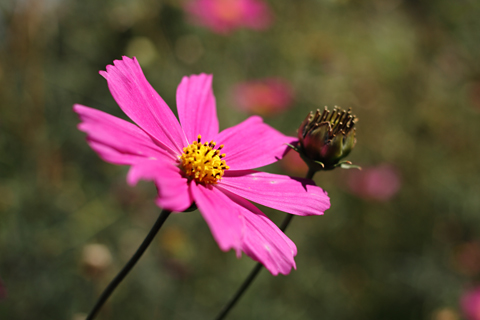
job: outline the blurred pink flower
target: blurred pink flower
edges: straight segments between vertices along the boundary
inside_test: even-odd
[[[475,82],[470,85],[469,91],[470,100],[472,104],[476,111],[480,111],[480,82]]]
[[[308,166],[300,156],[301,155],[297,152],[292,150],[285,155],[283,159],[279,161],[279,165],[289,174],[296,176],[304,176],[308,170]]]
[[[318,215],[330,207],[329,197],[311,180],[271,174],[251,170],[274,162],[283,156],[289,142],[296,139],[284,135],[264,123],[260,117],[254,116],[235,126],[219,132],[216,104],[211,85],[212,75],[201,74],[183,78],[177,89],[177,108],[180,124],[171,110],[147,81],[137,60],[125,57],[99,73],[107,80],[110,91],[120,107],[138,126],[95,109],[79,105],[74,106],[82,121],[78,128],[87,133],[87,142],[104,160],[112,163],[131,166],[127,179],[129,184],[134,185],[140,180],[154,180],[158,192],[157,205],[168,210],[182,212],[195,204],[206,221],[220,248],[225,251],[233,248],[239,257],[242,251],[253,259],[262,263],[273,274],[288,274],[295,265],[296,246],[282,231],[248,200],[296,215]]]
[[[480,243],[475,241],[471,241],[469,242],[465,242],[455,247],[452,258],[453,258],[453,264],[456,270],[465,275],[470,276],[474,276],[480,272]]]
[[[2,280],[0,278],[0,300],[4,300],[7,296],[7,292],[5,288]]]
[[[401,186],[401,180],[398,172],[393,166],[386,164],[375,167],[365,168],[361,171],[355,170],[349,170],[347,182],[349,188],[352,193],[362,198],[380,201],[387,201],[397,193]]]
[[[461,308],[467,320],[480,320],[480,287],[476,287],[467,291],[462,295],[461,300]]]
[[[216,33],[227,34],[238,28],[244,27],[259,30],[265,29],[271,25],[272,21],[272,15],[268,6],[260,0],[191,0],[185,4],[185,9],[191,16],[193,22],[207,27]]]
[[[241,83],[236,85],[233,90],[233,98],[236,104],[241,110],[256,114],[263,115],[263,116],[276,114],[285,110],[291,106],[293,99],[293,90],[288,82],[279,78],[269,78],[265,79]]]

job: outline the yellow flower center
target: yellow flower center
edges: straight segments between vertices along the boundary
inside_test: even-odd
[[[198,135],[197,141],[195,141],[191,144],[183,149],[183,153],[180,157],[180,168],[185,172],[186,176],[200,183],[207,184],[215,184],[224,176],[224,171],[229,169],[224,159],[225,154],[220,154],[220,150],[224,147],[221,145],[215,150],[216,143],[212,141],[209,143],[201,143],[201,135]]]

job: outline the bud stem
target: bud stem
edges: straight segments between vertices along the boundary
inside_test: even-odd
[[[224,308],[220,312],[214,320],[220,320],[224,319],[242,296],[246,290],[254,280],[258,274],[263,268],[263,266],[261,263],[257,263],[243,283],[232,298]],[[287,214],[282,222],[280,226],[280,231],[284,232],[290,223],[294,216],[293,214]],[[305,178],[312,179],[317,170],[313,169],[310,166]]]

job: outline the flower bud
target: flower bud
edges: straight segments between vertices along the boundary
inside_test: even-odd
[[[338,166],[346,167],[350,167],[351,163],[347,161],[340,162],[340,160],[347,156],[356,144],[355,133],[355,124],[357,120],[350,110],[346,111],[336,107],[330,112],[326,106],[322,113],[318,109],[316,113],[310,112],[306,118],[302,123],[298,131],[299,145],[297,150],[310,167],[316,170],[330,170]]]

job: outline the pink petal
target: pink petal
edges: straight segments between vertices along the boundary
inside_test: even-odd
[[[80,130],[87,133],[87,138],[90,145],[100,156],[103,160],[116,164],[132,164],[143,159],[150,157],[163,157],[175,159],[155,143],[150,136],[137,126],[131,123],[98,110],[83,106],[78,104],[73,107],[74,111],[78,114],[82,122],[78,126]]]
[[[207,223],[211,231],[214,238],[217,242],[221,250],[226,251],[230,249],[234,249],[239,257],[241,253],[242,243],[242,238],[245,222],[242,215],[242,208],[237,205],[232,201],[222,192],[216,188],[211,186],[205,186],[192,182],[190,185],[192,194],[196,204]]]
[[[270,220],[257,208],[246,200],[227,191],[228,196],[242,209],[242,214],[245,221],[245,228],[242,246],[242,250],[250,257],[254,260],[260,262],[274,275],[278,275],[278,273],[286,274],[290,273],[292,267],[296,269],[294,258],[297,253],[297,249],[294,243]]]
[[[233,170],[251,169],[261,167],[272,163],[279,160],[285,155],[289,148],[285,143],[292,143],[298,139],[286,136],[263,122],[261,117],[253,116],[235,126],[224,130],[215,138],[217,145],[225,144],[222,153],[226,154],[225,160],[228,166]]]
[[[238,171],[233,171],[227,170],[223,178],[218,184],[218,188],[227,190],[241,197],[245,198],[262,205],[293,214],[305,216],[310,215],[320,215],[331,206],[327,193],[317,186],[315,186],[313,180],[298,178],[293,178],[288,176],[272,174],[250,170]]]
[[[180,168],[176,166],[173,161],[167,161],[164,159],[159,159],[155,160],[144,160],[133,165],[128,173],[127,180],[130,185],[135,185],[140,180],[153,180],[157,188],[158,194],[156,202],[159,207],[172,211],[181,212],[190,207],[193,202],[193,199],[189,190],[188,180],[182,176]]]
[[[114,66],[110,65],[107,66],[107,71],[100,71],[100,73],[107,81],[112,95],[122,110],[136,123],[143,129],[151,135],[163,143],[171,151],[176,154],[181,154],[183,146],[186,146],[186,138],[179,124],[172,111],[158,94],[147,81],[136,58],[131,59],[123,56],[123,60],[114,60]]]
[[[195,141],[198,135],[202,134],[202,141],[209,141],[213,139],[218,132],[219,128],[218,120],[216,110],[216,104],[212,89],[212,75],[201,74],[199,75],[193,75],[189,77],[184,77],[177,89],[177,106],[180,122],[184,130],[188,143]]]
[[[145,158],[139,157],[135,155],[129,154],[124,154],[120,152],[116,149],[104,144],[89,140],[87,137],[87,142],[92,149],[99,155],[101,159],[105,161],[113,164],[124,165],[131,165]]]
[[[257,208],[247,201],[229,192],[223,192],[212,186],[208,187],[191,183],[191,189],[195,202],[210,228],[213,235],[222,250],[226,251],[233,248],[239,258],[242,250],[253,259],[260,262],[275,276],[279,273],[288,274],[295,263],[293,258],[297,252],[294,243],[287,237]]]

